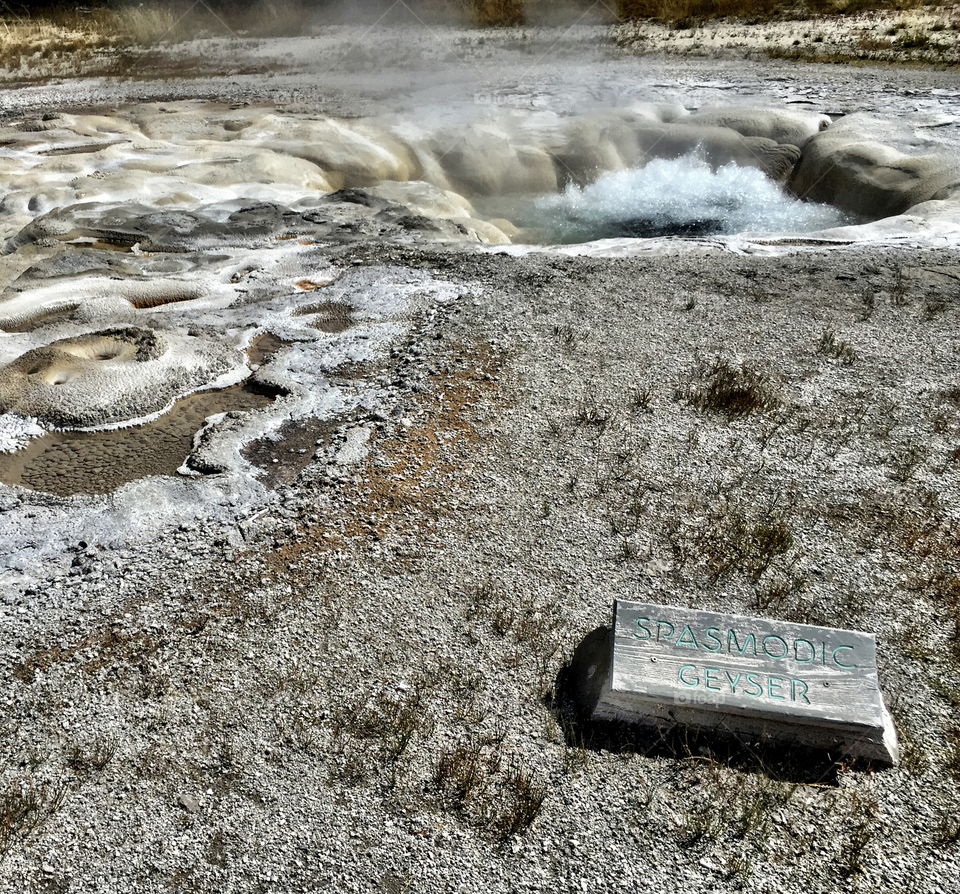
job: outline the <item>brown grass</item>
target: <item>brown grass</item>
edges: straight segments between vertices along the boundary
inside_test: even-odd
[[[365,21],[378,10],[366,7],[356,13],[343,4],[311,3],[307,0],[263,0],[257,3],[214,2],[190,6],[171,0],[165,3],[118,5],[95,5],[91,10],[70,4],[36,11],[32,16],[0,15],[0,62],[8,63],[39,54],[41,58],[113,47],[148,47],[178,42],[202,35],[219,36],[249,35],[262,37],[296,35],[308,32],[311,27],[350,19]],[[945,5],[927,0],[900,0],[895,4],[883,0],[661,0],[619,0],[600,8],[607,20],[645,19],[688,26],[707,19],[734,17],[752,21],[816,15],[838,15],[875,10],[885,11]],[[489,27],[597,20],[598,6],[590,0],[411,0],[398,9],[408,23],[445,21]],[[397,16],[385,2],[383,22],[392,22]]]
[[[758,413],[765,413],[777,408],[780,403],[769,377],[765,373],[748,363],[738,364],[720,355],[711,360],[700,358],[695,362],[687,381],[679,386],[675,396],[702,411],[714,413],[731,419]]]
[[[705,19],[731,16],[744,17],[767,17],[784,10],[785,4],[777,0],[619,0],[618,9],[620,17],[625,19],[638,18],[652,19],[668,23],[683,22],[694,19]]]
[[[266,37],[302,34],[306,30],[314,14],[305,0],[265,0],[249,8],[217,12],[215,4],[201,4],[185,9],[173,2],[110,7],[100,6],[85,10],[72,5],[38,11],[32,15],[3,14],[10,7],[0,8],[0,63],[7,66],[65,55],[88,54],[111,48],[152,47],[180,42],[200,36],[234,36],[247,34]]]
[[[462,471],[463,456],[457,453],[474,445],[481,438],[470,420],[470,408],[485,394],[496,387],[494,377],[501,370],[505,357],[485,344],[477,344],[462,352],[464,367],[431,376],[430,381],[439,394],[424,399],[425,418],[397,436],[378,443],[386,462],[370,469],[367,478],[339,532],[333,532],[325,522],[304,527],[297,539],[278,548],[269,558],[272,567],[281,572],[310,551],[323,552],[338,547],[347,539],[382,539],[392,532],[430,529],[442,515],[449,488],[446,477]]]
[[[472,14],[477,24],[484,26],[512,26],[525,24],[527,19],[526,5],[523,0],[474,0]]]
[[[947,4],[925,0],[899,0],[895,3],[884,0],[785,0],[619,0],[618,13],[622,19],[651,19],[665,23],[690,24],[698,20],[731,17],[759,20],[774,18],[803,18],[815,15],[841,15],[872,11],[884,11],[943,6]]]

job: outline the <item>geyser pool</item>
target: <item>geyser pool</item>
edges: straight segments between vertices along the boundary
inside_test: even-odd
[[[539,196],[509,210],[515,223],[536,235],[538,241],[569,244],[614,237],[639,237],[733,235],[741,233],[791,235],[822,230],[857,222],[833,206],[806,202],[792,196],[757,169],[730,163],[714,168],[695,154],[673,159],[655,159],[642,167],[605,173],[588,186],[568,185],[562,193]]]
[[[379,300],[382,274],[352,274],[330,294],[302,297],[335,284],[344,272],[326,252],[330,244],[450,243],[496,251],[633,236],[583,251],[615,254],[678,247],[644,243],[643,237],[689,236],[688,244],[718,248],[782,251],[779,245],[917,242],[954,245],[960,238],[960,160],[942,155],[913,156],[885,143],[890,125],[853,113],[836,122],[816,112],[734,106],[692,109],[673,103],[639,101],[567,114],[542,109],[448,109],[356,119],[216,103],[163,101],[83,114],[64,113],[5,121],[0,134],[0,169],[9,186],[0,203],[0,323],[2,408],[22,418],[0,428],[0,448],[18,449],[18,458],[0,462],[0,481],[63,493],[107,488],[129,476],[176,472],[186,452],[209,451],[218,457],[205,466],[250,475],[236,448],[269,432],[295,408],[325,418],[342,394],[327,383],[338,362],[353,363],[394,337],[392,324],[367,333],[371,321],[363,302]],[[204,400],[180,401],[185,393],[216,388],[243,375],[238,350],[268,322],[276,333],[252,346],[246,365],[260,367],[264,351],[284,347],[274,372],[290,389],[291,400],[261,413],[210,423],[210,444],[193,445],[192,436],[204,419],[188,416]],[[148,463],[137,438],[160,442],[156,427],[114,428],[170,407],[171,445]],[[143,356],[104,344],[96,334],[143,342]],[[49,432],[49,428],[90,429],[110,425],[106,433]],[[903,146],[915,147],[912,130]]]

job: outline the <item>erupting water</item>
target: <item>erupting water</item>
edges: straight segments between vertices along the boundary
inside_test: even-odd
[[[694,236],[744,233],[790,235],[845,225],[855,222],[835,207],[805,202],[791,196],[758,170],[730,163],[715,169],[693,154],[674,159],[656,159],[641,168],[606,173],[584,188],[570,184],[562,194],[539,197],[516,221],[521,225],[540,231],[547,242],[572,243],[616,237]]]

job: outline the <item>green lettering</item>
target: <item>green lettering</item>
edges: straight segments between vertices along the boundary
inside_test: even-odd
[[[727,638],[727,652],[732,653],[734,646],[741,655],[745,654],[748,646],[752,644],[752,653],[756,658],[756,639],[754,634],[748,634],[744,639],[743,645],[740,644],[736,630],[729,630]]]
[[[719,691],[720,690],[719,679],[719,669],[715,668],[710,668],[704,667],[704,684],[706,688]]]
[[[665,621],[659,620],[656,622],[657,626],[657,642],[660,642],[662,638],[670,639],[674,632],[674,626],[672,623]],[[669,628],[669,633],[664,637],[661,634],[663,628]]]
[[[785,700],[785,696],[777,694],[774,691],[775,685],[778,693],[784,681],[782,678],[775,676],[769,676],[767,682],[767,693],[769,698],[777,700]]]
[[[729,671],[725,671],[726,675],[729,682],[730,686],[732,692],[736,693],[737,689],[736,688],[740,682],[742,678],[743,674],[738,672],[734,677]]]
[[[745,675],[747,682],[755,688],[755,691],[743,690],[744,694],[751,697],[760,697],[763,693],[763,688],[759,681],[756,673],[749,672]]]
[[[675,645],[680,646],[691,647],[695,649],[699,649],[699,645],[690,625],[685,625],[682,630],[680,635],[677,639]],[[689,636],[689,640],[684,638]]]
[[[636,618],[635,626],[646,635],[641,636],[641,634],[635,630],[633,636],[638,639],[645,640],[650,639],[652,636],[650,629],[646,624],[649,623],[650,619],[645,617]]]
[[[847,650],[854,651],[854,647],[849,645],[840,645],[833,650],[832,657],[833,662],[839,667],[846,669],[852,669],[859,666],[855,664],[847,664],[841,663],[837,657],[838,652],[842,650]]]
[[[786,641],[780,636],[771,634],[764,637],[762,643],[762,647],[765,654],[769,657],[777,659],[785,658],[789,650]],[[778,654],[772,654],[768,645],[770,640],[778,642],[783,651]]]
[[[678,671],[678,680],[684,685],[690,687],[698,687],[700,682],[698,673],[695,665],[682,665]],[[685,671],[693,671],[693,678],[691,681],[684,676]]]
[[[798,696],[801,698],[808,704],[810,704],[810,700],[807,696],[808,686],[804,681],[797,679],[791,679],[791,696],[793,701],[798,701]],[[802,691],[798,692],[799,687],[802,687]]]
[[[798,639],[794,641],[793,646],[794,660],[799,663],[813,663],[816,656],[816,648],[810,641],[803,639]],[[803,644],[809,648],[810,654],[808,658],[801,658],[799,652],[799,644]]]
[[[704,643],[702,643],[702,648],[707,651],[712,652],[719,652],[722,648],[722,644],[718,636],[719,631],[718,628],[711,627],[706,629],[704,639]],[[712,648],[706,644],[706,640],[711,640],[715,643],[715,647]]]

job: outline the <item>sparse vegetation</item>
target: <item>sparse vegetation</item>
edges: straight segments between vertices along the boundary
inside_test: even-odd
[[[819,354],[836,360],[843,366],[850,366],[857,360],[857,353],[849,342],[838,337],[833,329],[828,328],[823,330],[817,348]]]
[[[456,813],[466,821],[500,838],[508,838],[524,833],[540,813],[547,793],[545,786],[535,780],[532,774],[518,765],[505,763],[499,752],[477,739],[458,743],[440,754],[432,782],[441,806]]]
[[[840,869],[843,876],[849,878],[861,874],[867,865],[869,847],[873,840],[873,832],[871,824],[868,820],[863,820],[855,825],[844,843],[844,847]]]
[[[943,818],[934,836],[934,844],[939,847],[954,847],[960,843],[960,820],[954,817],[947,816]]]
[[[834,285],[837,267],[865,276],[857,252],[833,263],[805,251],[797,258],[669,258],[680,273],[657,290],[658,257],[631,263],[644,288],[610,261],[597,262],[560,297],[538,284],[549,262],[537,259],[528,291],[510,292],[512,262],[471,253],[471,276],[485,279],[484,301],[437,302],[440,321],[462,314],[452,330],[418,316],[415,388],[383,386],[398,399],[397,416],[377,412],[369,462],[283,490],[234,551],[206,550],[199,565],[169,572],[195,531],[174,532],[178,553],[161,553],[156,594],[147,591],[136,560],[84,591],[83,611],[33,645],[21,619],[9,651],[37,673],[17,686],[6,728],[12,767],[19,767],[16,740],[34,738],[54,753],[52,772],[96,791],[70,801],[70,815],[51,842],[30,840],[31,858],[63,860],[74,881],[98,859],[97,845],[118,846],[111,814],[133,829],[150,810],[147,842],[170,842],[170,854],[130,852],[129,870],[168,890],[223,885],[263,869],[308,888],[347,873],[394,894],[440,886],[463,853],[463,874],[494,876],[517,888],[563,887],[594,860],[599,889],[616,877],[597,849],[680,869],[689,888],[764,886],[779,867],[785,886],[808,891],[843,889],[837,877],[888,874],[894,887],[912,878],[911,848],[930,843],[938,819],[957,805],[946,771],[960,776],[960,759],[944,749],[944,718],[957,703],[958,611],[954,469],[934,482],[934,463],[953,445],[960,388],[940,389],[953,370],[910,353],[919,337],[950,338],[947,318],[919,325],[915,313],[878,308],[876,325],[848,329],[871,361],[830,372],[828,360],[851,366],[857,354],[821,321],[852,318],[858,296]],[[922,752],[905,738],[905,764],[873,774],[822,766],[790,749],[806,783],[795,796],[753,736],[724,748],[715,729],[696,737],[669,728],[592,738],[543,697],[560,661],[620,596],[743,614],[755,608],[785,619],[819,615],[877,632],[883,686],[904,696]],[[462,342],[476,330],[503,340],[517,354],[492,392],[460,388],[442,372],[458,358],[479,383],[481,370]],[[22,841],[55,807],[57,792],[18,783],[0,798],[0,844]],[[457,251],[394,246],[389,254],[358,240],[336,257],[419,264],[465,277]],[[174,779],[204,802],[199,818],[163,801]],[[110,729],[123,723],[123,760],[113,763],[116,741],[86,737],[63,750],[84,729]],[[760,270],[770,290],[743,295],[738,269]],[[695,319],[676,312],[692,289],[706,297]],[[889,831],[891,860],[875,873],[869,862]],[[882,827],[869,803],[843,810],[866,790],[881,799]],[[216,834],[209,871],[194,835]],[[387,356],[377,360],[377,382],[395,382]],[[936,840],[945,848],[960,840],[955,820]],[[939,622],[905,628],[907,617]],[[267,891],[279,879],[250,879]]]
[[[894,306],[902,306],[907,302],[908,292],[908,279],[903,267],[899,265],[894,269],[894,275],[890,293],[892,302]]]
[[[723,577],[735,571],[743,572],[755,580],[760,579],[776,558],[788,552],[794,545],[793,532],[783,517],[767,516],[751,517],[735,510],[721,516],[712,524],[704,528],[698,539],[706,566],[715,577]]]
[[[118,739],[98,738],[88,746],[75,745],[68,754],[67,763],[74,772],[80,775],[90,775],[101,772],[108,766],[115,757],[119,744]]]
[[[587,428],[592,428],[602,433],[611,422],[614,416],[614,410],[610,405],[598,399],[595,393],[588,391],[577,407],[575,418],[578,425]]]
[[[925,32],[919,29],[910,32],[904,33],[897,43],[904,49],[924,49],[931,45],[931,37]]]
[[[526,24],[527,20],[526,4],[521,0],[473,0],[473,15],[477,24],[483,26],[506,26]]]
[[[84,7],[65,3],[42,8],[31,14],[17,15],[17,6],[5,5],[0,16],[0,63],[13,66],[35,58],[48,58],[58,55],[91,53],[108,48],[152,47],[179,42],[201,36],[283,36],[303,33],[314,13],[306,0],[263,0],[263,2],[240,5],[227,10],[223,4],[132,3],[106,4]]]
[[[361,703],[347,706],[334,717],[334,729],[336,733],[348,733],[355,738],[378,744],[382,761],[395,764],[406,752],[416,734],[429,732],[430,720],[423,706],[423,684],[419,682],[400,695],[381,691]]]
[[[652,389],[648,385],[643,385],[635,388],[631,394],[631,405],[636,412],[643,413],[652,413],[651,405]]]
[[[458,744],[440,754],[435,771],[433,782],[448,807],[460,811],[466,810],[482,790],[491,771],[496,769],[496,763],[489,757],[484,755],[483,748],[480,742],[472,741]]]
[[[889,458],[891,479],[902,484],[908,482],[923,465],[928,455],[928,449],[921,445],[912,445],[905,450]]]
[[[754,22],[775,18],[800,17],[815,15],[841,15],[872,11],[888,11],[892,5],[886,0],[799,0],[793,3],[782,0],[619,0],[618,11],[623,18],[645,18],[667,23],[681,23],[688,27],[697,21],[726,17],[744,18]],[[898,9],[920,8],[928,4],[921,0],[902,0],[896,4]]]
[[[562,346],[567,349],[573,348],[582,339],[582,334],[575,327],[570,324],[558,324],[553,327],[553,335]]]
[[[0,35],[0,46],[7,61],[20,57],[90,51],[110,47],[149,47],[199,36],[279,36],[306,33],[313,25],[348,20],[470,23],[487,27],[520,26],[543,22],[576,21],[603,13],[608,20],[648,19],[688,30],[709,19],[733,17],[747,19],[750,23],[792,16],[837,15],[890,8],[883,0],[801,0],[795,4],[777,0],[624,0],[605,6],[583,0],[412,0],[405,4],[384,4],[356,10],[337,2],[311,4],[306,0],[263,0],[243,3],[234,0],[196,4],[168,0],[164,3],[99,3],[87,8],[57,2],[42,5],[30,13],[28,6],[7,5],[0,20],[5,32]],[[905,22],[887,32],[899,36],[898,45],[905,49],[922,49],[930,44],[929,34],[920,30],[907,31]],[[927,6],[920,0],[898,2],[899,9]],[[930,30],[946,30],[942,22]]]
[[[767,375],[750,363],[738,364],[720,355],[711,360],[698,359],[693,368],[687,382],[678,389],[677,397],[703,411],[710,412],[732,418],[768,412],[779,406],[780,402]]]
[[[53,815],[62,805],[66,792],[66,788],[37,783],[29,779],[20,779],[9,782],[4,790],[0,791],[0,861],[15,843],[26,838]]]

